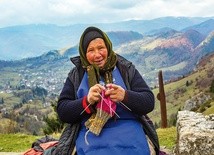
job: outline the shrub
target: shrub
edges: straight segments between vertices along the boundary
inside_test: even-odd
[[[52,102],[51,106],[53,107],[55,114],[54,112],[55,116],[53,117],[45,117],[44,120],[47,126],[43,129],[44,134],[50,134],[59,132],[63,129],[64,125],[65,124],[61,121],[56,113],[56,108],[57,102],[55,101],[56,102]]]
[[[213,93],[214,93],[214,81],[213,79],[210,87],[210,92]]]

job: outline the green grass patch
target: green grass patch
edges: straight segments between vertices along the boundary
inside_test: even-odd
[[[41,138],[45,136],[38,136],[23,134],[19,133],[17,134],[0,134],[1,139],[0,148],[0,152],[24,152],[31,148],[33,142],[37,141],[36,140]],[[57,133],[57,134],[50,135],[58,140],[61,134]]]
[[[214,114],[214,101],[210,103],[210,107],[206,109],[203,113],[205,115]]]
[[[36,136],[24,134],[18,133],[20,134],[0,134],[1,139],[0,148],[0,152],[24,152],[31,148],[32,143],[37,139],[38,139],[44,136]],[[176,127],[171,127],[169,128],[164,128],[166,129],[161,128],[157,129],[158,136],[159,138],[160,146],[164,146],[169,149],[172,149],[176,142]],[[58,139],[60,136],[59,132],[58,134],[51,135],[53,137]]]
[[[157,131],[159,139],[160,146],[164,146],[169,149],[170,149],[174,148],[172,147],[175,146],[176,142],[176,135],[177,137],[176,127],[171,127],[169,128],[158,128]]]
[[[0,148],[0,152],[23,152],[29,149],[30,148],[31,148],[32,143],[37,139],[41,137],[37,136],[22,134],[0,134],[1,139]]]
[[[19,97],[14,96],[14,94],[12,93],[0,93],[0,99],[4,98],[3,99],[4,101],[4,105],[8,106],[6,107],[10,107],[13,106],[15,104],[17,104],[21,102]]]

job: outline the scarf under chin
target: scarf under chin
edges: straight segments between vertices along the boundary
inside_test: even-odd
[[[89,65],[87,66],[88,78],[89,87],[91,87],[96,84],[100,82],[101,80],[101,75],[104,79],[105,84],[112,83],[113,83],[113,81],[112,72],[116,64],[115,62],[115,64],[111,64],[111,66],[109,66],[109,67],[105,69],[101,69],[95,65]]]

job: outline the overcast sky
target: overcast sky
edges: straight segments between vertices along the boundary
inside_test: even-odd
[[[70,25],[80,23],[91,23],[114,22],[127,20],[134,19],[141,19],[145,20],[168,16],[175,16],[198,17],[214,17],[214,0],[0,0],[0,27],[4,27],[8,26],[30,24],[46,24],[48,23],[60,25]]]

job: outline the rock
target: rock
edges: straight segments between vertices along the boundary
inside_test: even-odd
[[[206,116],[200,113],[196,113],[191,111],[180,111],[178,112],[177,121],[177,142],[176,146],[175,151],[174,151],[176,155],[213,155],[214,153],[214,114]]]
[[[208,95],[206,95],[202,92],[200,92],[200,93],[194,96],[190,99],[189,99],[185,102],[184,109],[185,110],[191,110],[189,111],[197,109],[201,106],[199,105],[201,105],[207,101],[211,99],[212,98]]]

